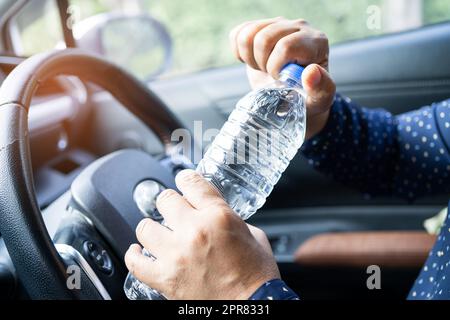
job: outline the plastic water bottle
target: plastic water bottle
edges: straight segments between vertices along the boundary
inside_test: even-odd
[[[148,286],[136,278],[129,272],[125,281],[124,286],[124,290],[125,294],[129,300],[167,300],[164,296],[156,290]],[[151,255],[146,249],[143,249],[143,254],[155,260],[156,258]]]
[[[197,171],[216,187],[230,207],[243,219],[247,219],[255,213],[264,203],[292,159],[304,141],[306,128],[306,95],[301,85],[301,76],[304,68],[295,64],[288,64],[283,68],[277,81],[267,87],[250,92],[240,100],[219,133],[214,140],[197,167]],[[135,278],[129,273],[124,285],[125,293],[130,300],[157,300],[166,299],[160,293],[144,284]],[[144,248],[144,254],[151,256]]]
[[[290,162],[304,141],[306,128],[306,95],[301,84],[301,78],[304,68],[296,64],[288,64],[280,72],[279,80],[264,88],[250,92],[240,100],[217,136],[198,165],[197,170],[218,189],[229,206],[243,219],[247,219],[255,213],[264,203]]]

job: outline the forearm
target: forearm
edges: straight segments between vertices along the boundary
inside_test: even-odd
[[[353,103],[348,99],[337,95],[330,111],[330,115],[327,123],[322,131],[304,144],[301,150],[314,168],[332,177],[337,181],[370,194],[388,194],[392,192],[392,179],[398,159],[398,152],[396,120],[390,113],[384,110],[371,110],[363,108]]]

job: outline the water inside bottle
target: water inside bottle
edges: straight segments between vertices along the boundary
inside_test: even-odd
[[[234,111],[230,114],[229,118],[197,167],[197,171],[201,174],[216,187],[233,210],[244,219],[248,219],[252,215],[261,207],[293,157],[304,141],[306,123],[304,94],[300,88],[285,87],[286,83],[280,83],[278,88],[266,88],[249,94],[239,101]]]

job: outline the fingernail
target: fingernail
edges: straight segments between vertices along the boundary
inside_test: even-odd
[[[315,65],[311,65],[306,68],[304,74],[307,77],[304,77],[304,81],[305,80],[308,87],[312,87],[313,88],[319,84],[321,80],[322,76],[320,69]]]

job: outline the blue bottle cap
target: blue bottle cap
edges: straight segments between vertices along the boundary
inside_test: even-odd
[[[289,63],[283,67],[280,73],[280,76],[284,75],[297,82],[301,84],[301,80],[302,74],[305,68],[297,64],[293,63]]]

